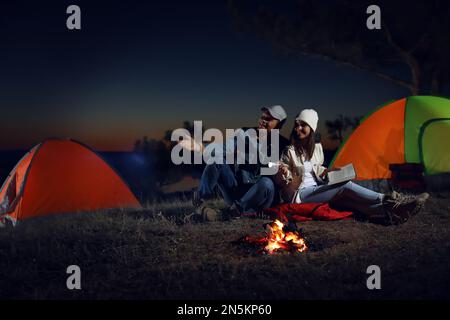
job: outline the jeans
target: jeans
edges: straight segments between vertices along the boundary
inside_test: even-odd
[[[345,210],[356,211],[365,215],[371,218],[385,218],[385,213],[383,203],[384,195],[358,185],[350,181],[349,182],[328,186],[327,185],[307,187],[300,190],[299,194],[301,202],[315,202],[319,203],[328,202],[332,205]]]
[[[235,203],[245,212],[253,212],[262,210],[271,206],[274,199],[275,191],[275,187],[273,181],[267,177],[261,177],[253,184],[238,184],[235,174],[227,164],[210,164],[205,167],[200,181],[199,190],[199,194],[202,199],[206,199],[212,196],[214,192],[214,188],[218,186],[225,201],[229,205]]]

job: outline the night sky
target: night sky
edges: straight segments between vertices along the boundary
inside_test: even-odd
[[[136,139],[145,135],[156,139],[162,138],[164,131],[180,127],[183,121],[203,120],[205,126],[222,129],[256,125],[262,105],[279,104],[284,106],[290,118],[284,132],[291,131],[294,115],[303,108],[316,108],[321,119],[319,130],[326,136],[323,124],[324,119],[331,119],[340,113],[352,116],[364,115],[386,101],[410,95],[407,90],[368,73],[306,57],[295,61],[284,58],[276,54],[270,44],[254,35],[237,32],[233,26],[233,19],[224,0],[203,2],[195,1],[165,1],[158,4],[151,1],[15,1],[11,4],[2,4],[0,12],[0,109],[0,149],[28,148],[48,137],[72,137],[100,150],[131,150]],[[79,4],[82,12],[82,31],[69,31],[66,27],[66,7],[71,4]]]

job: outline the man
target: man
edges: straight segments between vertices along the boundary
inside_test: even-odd
[[[259,213],[264,209],[278,203],[279,197],[271,175],[261,176],[261,167],[268,166],[262,164],[259,156],[256,164],[249,163],[249,148],[247,142],[245,150],[245,163],[241,164],[218,164],[212,164],[206,165],[201,178],[199,188],[193,194],[193,203],[196,208],[196,219],[206,221],[214,221],[222,218],[220,213],[213,209],[206,206],[204,201],[213,196],[215,187],[218,187],[225,201],[231,207],[228,211],[229,215],[237,216],[246,213]],[[267,154],[271,154],[272,141],[270,131],[274,129],[281,129],[285,122],[287,116],[285,110],[279,105],[260,108],[262,112],[256,128],[241,128],[244,132],[250,129],[255,129],[258,134],[257,129],[267,129]],[[279,145],[277,159],[286,145],[290,142],[284,137],[280,135],[278,137]],[[200,145],[196,145],[193,150],[203,151],[206,146]],[[242,152],[242,150],[237,150],[237,143],[234,143],[234,153]],[[263,138],[258,137],[258,141]],[[230,151],[225,149],[225,153]]]

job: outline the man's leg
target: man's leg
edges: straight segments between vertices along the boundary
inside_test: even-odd
[[[225,164],[212,164],[206,166],[203,172],[198,189],[193,194],[193,204],[196,209],[195,213],[191,214],[186,220],[198,222],[203,221],[215,221],[224,219],[221,212],[204,204],[204,200],[206,200],[214,195],[214,188],[218,186],[226,203],[230,205],[234,203],[235,197],[233,197],[237,184],[235,176],[233,172],[229,166]]]
[[[274,197],[275,189],[273,181],[267,177],[261,177],[244,195],[241,199],[237,202],[243,212],[259,211],[266,208],[270,207],[273,201]]]
[[[234,174],[229,165],[225,164],[211,164],[206,166],[202,174],[198,191],[201,199],[207,199],[213,196],[215,187],[218,186],[220,190],[225,201],[226,202],[231,205],[233,202],[233,194],[232,189],[237,187],[237,182]]]

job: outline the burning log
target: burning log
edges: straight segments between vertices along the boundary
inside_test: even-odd
[[[257,237],[245,236],[241,241],[255,245],[261,248],[258,252],[263,253],[271,254],[282,251],[295,252],[305,252],[308,248],[305,240],[296,229],[295,224],[286,226],[284,223],[277,219],[271,223],[266,225],[267,230],[267,236],[258,238]]]

